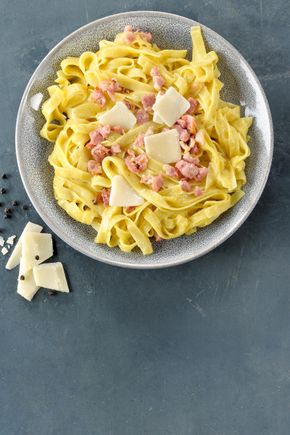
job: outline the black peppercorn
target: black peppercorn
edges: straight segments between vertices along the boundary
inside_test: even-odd
[[[20,280],[25,280],[25,279],[24,275],[21,275],[20,278]]]
[[[18,206],[18,201],[14,200],[13,199],[12,206]]]
[[[7,179],[7,174],[5,173],[3,173],[1,177],[3,179]]]
[[[11,208],[5,208],[4,210],[5,214],[12,214],[12,212]]]
[[[39,260],[40,259],[39,255],[36,255],[35,258],[35,260]]]
[[[5,188],[1,188],[0,192],[2,193],[0,194],[5,194],[6,193],[6,189]]]
[[[28,208],[28,205],[25,204],[22,206],[23,210],[28,210],[29,206]]]

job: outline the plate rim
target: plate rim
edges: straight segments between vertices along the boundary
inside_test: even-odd
[[[21,99],[17,113],[15,129],[15,139],[16,159],[22,183],[29,198],[33,206],[38,214],[48,227],[63,241],[77,251],[95,260],[117,267],[135,269],[158,269],[177,266],[191,261],[205,255],[219,246],[232,236],[246,220],[252,212],[257,204],[263,192],[268,180],[273,158],[274,142],[273,122],[268,100],[264,90],[256,74],[247,61],[237,49],[221,35],[210,28],[197,21],[184,16],[167,12],[147,10],[134,10],[136,11],[123,12],[102,17],[88,23],[78,28],[63,38],[46,54],[32,74],[26,86]],[[113,260],[89,253],[81,246],[68,238],[61,232],[50,218],[45,215],[37,203],[37,196],[31,190],[27,188],[27,177],[21,160],[20,151],[20,120],[25,107],[25,103],[27,96],[40,68],[58,49],[70,39],[87,28],[98,23],[109,21],[117,17],[131,17],[135,15],[145,15],[149,16],[166,17],[178,20],[183,20],[189,25],[199,25],[209,33],[221,40],[222,44],[230,49],[244,64],[251,74],[261,94],[265,106],[269,124],[270,135],[269,142],[270,146],[268,163],[263,180],[255,197],[241,217],[237,221],[222,237],[209,247],[205,247],[199,253],[188,255],[176,260],[169,260],[160,262],[153,264],[144,264],[137,261],[135,263],[119,262],[119,260]]]

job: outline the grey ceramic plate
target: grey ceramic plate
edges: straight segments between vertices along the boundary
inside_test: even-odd
[[[113,39],[115,34],[129,24],[136,28],[152,32],[155,40],[160,47],[177,49],[186,48],[191,53],[190,27],[199,23],[180,16],[158,12],[139,11],[110,16],[90,23],[72,33],[64,39],[45,57],[32,76],[23,95],[18,114],[16,128],[16,151],[19,169],[26,190],[36,210],[49,227],[63,240],[77,250],[95,259],[117,266],[136,268],[158,268],[172,266],[189,261],[207,253],[219,245],[234,233],[250,214],[257,202],[264,188],[271,165],[273,146],[272,120],[265,94],[255,74],[237,50],[218,34],[202,25],[203,34],[208,48],[217,51],[220,60],[219,67],[222,74],[221,78],[225,85],[222,96],[227,100],[245,106],[247,113],[254,117],[250,143],[251,155],[247,162],[247,183],[245,187],[245,196],[237,205],[208,227],[200,230],[195,235],[182,237],[177,239],[156,244],[153,255],[145,257],[138,252],[128,254],[121,252],[118,248],[112,249],[102,245],[96,245],[93,241],[95,233],[90,227],[75,222],[58,206],[53,196],[52,185],[53,171],[46,160],[52,149],[52,145],[41,139],[39,133],[43,120],[40,112],[34,112],[30,105],[30,97],[39,92],[46,94],[46,88],[53,83],[60,61],[67,56],[77,56],[87,50],[97,51],[98,41],[104,39]]]

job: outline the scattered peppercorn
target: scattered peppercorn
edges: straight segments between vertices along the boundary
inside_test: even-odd
[[[10,208],[5,208],[4,210],[5,214],[12,214],[12,209]]]
[[[25,204],[22,206],[23,210],[28,210],[29,208],[29,206]]]
[[[57,294],[58,293],[54,290],[48,290],[48,294],[49,296],[53,296]]]
[[[10,214],[4,214],[4,219],[8,219],[12,217],[12,215]]]
[[[35,260],[39,260],[40,259],[39,255],[36,255],[35,258]]]
[[[12,206],[18,206],[18,201],[14,200],[13,199]]]
[[[7,192],[5,188],[1,188],[0,192],[2,193],[0,194],[5,194]]]
[[[7,179],[7,174],[5,173],[3,173],[1,177],[3,179]]]
[[[25,280],[25,279],[24,275],[21,275],[20,278],[20,280]]]

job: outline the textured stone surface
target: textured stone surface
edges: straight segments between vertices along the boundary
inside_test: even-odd
[[[244,55],[260,78],[271,105],[275,132],[274,162],[268,184],[260,202],[247,221],[234,236],[210,254],[191,263],[171,269],[144,272],[114,268],[94,261],[74,251],[56,238],[57,259],[64,262],[71,282],[72,293],[49,298],[42,289],[31,305],[15,295],[16,271],[4,272],[5,257],[0,257],[0,435],[80,435],[146,435],[253,435],[288,435],[290,424],[289,404],[290,396],[290,225],[289,118],[290,102],[289,7],[286,1],[241,2],[237,0],[165,2],[147,1],[146,8],[178,13],[200,21],[225,37]],[[4,0],[0,4],[0,88],[1,100],[0,172],[7,171],[12,177],[0,181],[9,190],[0,202],[7,203],[15,198],[27,201],[17,170],[14,149],[14,131],[16,112],[22,93],[31,74],[44,55],[65,35],[91,20],[116,12],[144,9],[144,2],[109,0],[102,5],[92,0],[77,1],[35,0],[17,2]],[[35,212],[18,209],[10,221],[2,219],[3,206],[0,210],[0,227],[6,236],[19,233],[27,219],[42,223]]]

